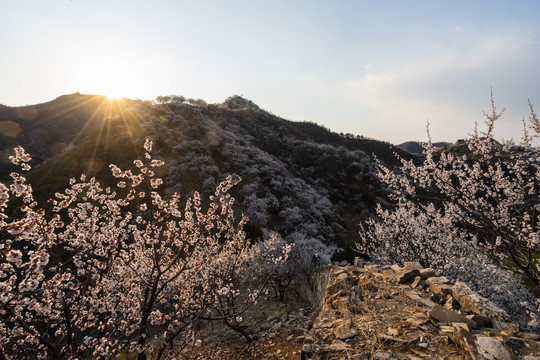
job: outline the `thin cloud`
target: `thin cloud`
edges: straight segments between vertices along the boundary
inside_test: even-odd
[[[424,129],[427,118],[431,120],[435,136],[452,140],[464,136],[473,126],[472,121],[480,119],[481,111],[489,96],[489,90],[493,85],[496,93],[504,94],[504,89],[498,89],[497,85],[503,86],[511,81],[526,84],[532,75],[530,65],[534,62],[538,63],[540,57],[536,48],[535,32],[514,31],[488,37],[463,35],[464,39],[447,44],[445,49],[435,46],[428,50],[410,51],[405,55],[394,55],[401,60],[399,64],[376,72],[368,71],[345,85],[347,95],[362,108],[376,112],[378,119],[374,132],[382,138],[387,138],[396,122],[411,129],[411,134],[418,133],[419,129]],[[524,85],[523,93],[517,95],[526,106],[526,97],[536,95],[527,93],[539,90]],[[519,129],[511,132],[512,137],[519,140]],[[516,99],[512,98],[510,102],[511,108]],[[501,96],[500,100],[504,103],[508,100]],[[504,132],[508,138],[508,128]],[[515,123],[520,118],[511,120]]]

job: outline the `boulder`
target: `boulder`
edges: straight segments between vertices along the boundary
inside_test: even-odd
[[[479,353],[475,344],[475,337],[468,331],[459,325],[453,324],[453,333],[451,337],[454,342],[458,345],[462,352],[468,355],[471,359],[476,360],[486,360]]]
[[[420,270],[424,268],[417,262],[406,262],[403,268],[399,268],[392,276],[394,280],[401,284],[409,282],[413,280],[418,276],[420,276]]]
[[[473,328],[477,328],[477,324],[472,320],[467,318],[452,310],[446,309],[441,306],[437,304],[429,311],[428,310],[428,315],[430,318],[443,323],[466,323],[469,327]]]
[[[407,294],[406,295],[414,301],[415,301],[417,305],[425,308],[429,310],[431,310],[436,304],[436,303],[419,295],[416,291],[409,291],[405,293]]]
[[[432,277],[426,280],[426,283],[432,293],[439,294],[439,293],[447,295],[448,294],[452,294],[452,287],[448,284],[448,280],[446,277],[442,276],[440,277]]]
[[[462,310],[468,311],[482,316],[489,319],[493,327],[496,329],[505,331],[509,333],[515,333],[519,332],[519,325],[511,320],[505,311],[501,309],[487,299],[475,293],[463,282],[456,281],[456,282],[452,288],[452,296],[458,301],[462,308]]]
[[[436,270],[431,268],[420,269],[420,274],[421,278],[425,280],[431,277],[435,277],[439,275],[438,274]]]
[[[485,359],[490,360],[513,360],[513,358],[505,347],[503,343],[499,339],[492,337],[479,337],[476,339],[476,343],[478,351]]]

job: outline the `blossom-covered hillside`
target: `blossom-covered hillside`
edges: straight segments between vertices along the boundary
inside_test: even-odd
[[[385,142],[334,133],[314,123],[287,121],[261,109],[251,101],[235,95],[220,104],[207,104],[201,100],[187,99],[181,96],[162,96],[153,101],[111,100],[104,97],[74,94],[61,97],[49,103],[21,108],[6,108],[0,114],[6,121],[17,124],[19,133],[2,137],[5,163],[3,177],[9,178],[10,166],[6,159],[13,144],[22,145],[31,154],[37,169],[27,176],[44,199],[65,186],[68,178],[83,172],[113,181],[107,169],[110,162],[130,167],[127,162],[136,157],[144,138],[154,139],[156,152],[166,161],[167,167],[160,175],[164,178],[167,194],[178,192],[187,196],[197,190],[208,196],[227,175],[241,176],[242,180],[234,195],[240,208],[250,217],[251,236],[259,236],[269,231],[277,231],[288,240],[314,239],[327,243],[342,245],[357,239],[358,221],[371,216],[378,198],[385,198],[385,190],[377,179],[373,154],[390,166],[396,165],[395,150],[405,157],[411,156]]]

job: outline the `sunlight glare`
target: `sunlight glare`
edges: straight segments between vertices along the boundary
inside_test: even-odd
[[[79,92],[89,94],[94,94],[105,95],[111,100],[123,98],[141,98],[141,91],[144,87],[136,73],[133,63],[126,59],[111,57],[92,57],[85,62],[79,69],[78,74]]]

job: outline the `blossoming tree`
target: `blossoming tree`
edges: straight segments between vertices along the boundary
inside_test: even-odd
[[[133,170],[122,170],[114,165],[110,166],[114,177],[118,178],[116,189],[104,188],[93,178],[87,181],[83,174],[79,181],[71,178],[70,187],[43,206],[39,206],[33,197],[32,188],[19,173],[12,173],[13,183],[8,187],[0,183],[0,353],[0,357],[68,359],[89,357],[114,358],[123,353],[135,354],[142,360],[149,354],[154,358],[171,358],[187,347],[199,344],[191,325],[198,319],[240,320],[241,313],[255,301],[261,289],[249,290],[240,287],[247,266],[257,259],[241,229],[247,218],[235,222],[233,210],[234,200],[227,191],[239,181],[228,177],[206,202],[205,211],[198,193],[186,201],[183,211],[179,208],[180,196],[176,194],[164,199],[157,191],[163,181],[155,176],[153,169],[163,165],[162,161],[151,158],[152,142],[148,140],[144,143],[145,159],[135,161]],[[29,157],[20,146],[11,160],[25,170],[29,170]],[[286,250],[275,262],[276,266],[286,258]]]
[[[372,221],[360,232],[363,239],[362,250],[381,260],[402,262],[409,260],[419,260],[426,266],[434,266],[456,277],[459,271],[462,277],[476,278],[477,283],[488,283],[494,285],[493,289],[507,287],[506,296],[510,298],[519,296],[517,289],[509,290],[508,274],[519,273],[528,279],[534,287],[540,285],[540,229],[538,225],[540,218],[540,148],[535,144],[540,136],[540,122],[532,107],[528,125],[524,122],[524,134],[518,147],[508,140],[501,143],[494,140],[494,125],[503,113],[497,111],[492,98],[492,111],[485,114],[486,131],[480,132],[477,127],[469,140],[462,144],[467,146],[466,151],[442,151],[432,146],[430,138],[424,152],[425,160],[419,165],[411,161],[402,161],[401,172],[393,172],[380,164],[379,177],[391,188],[395,209],[384,209],[379,205],[377,212],[381,221]],[[539,325],[535,319],[531,324]]]

